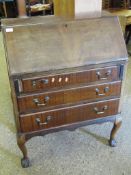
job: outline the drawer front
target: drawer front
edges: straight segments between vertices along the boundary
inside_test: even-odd
[[[120,81],[116,81],[118,82],[106,83],[97,85],[93,85],[75,88],[64,90],[55,91],[47,93],[41,93],[38,95],[39,94],[24,96],[19,96],[17,100],[18,100],[18,104],[20,113],[29,111],[34,110],[44,109],[47,107],[60,105],[65,104],[76,103],[81,101],[97,99],[98,98],[102,98],[114,96],[120,96],[121,87],[121,83]]]
[[[37,77],[22,79],[22,81],[20,84],[21,87],[19,91],[22,92],[31,92],[43,90],[46,90],[57,87],[62,87],[70,85],[74,85],[82,83],[88,83],[96,81],[115,81],[119,79],[119,71],[120,67],[118,66],[110,66],[112,67],[107,67],[98,69],[84,70],[80,72],[69,73],[65,74],[54,75],[42,77]]]
[[[74,106],[65,108],[61,108],[56,110],[46,111],[42,113],[38,113],[25,115],[21,115],[20,118],[21,128],[22,132],[28,132],[40,130],[50,128],[66,125],[73,123],[77,123],[77,122],[89,120],[93,119],[100,118],[112,115],[116,115],[118,113],[119,99],[112,99],[114,100],[100,101],[96,103],[92,103]]]

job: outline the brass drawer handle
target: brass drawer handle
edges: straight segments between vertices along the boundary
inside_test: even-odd
[[[49,80],[47,79],[43,79],[39,81],[43,83],[45,84],[48,84],[49,82]]]
[[[32,81],[32,85],[33,87],[36,86],[36,82],[40,82],[46,84],[50,83],[49,82],[49,80],[47,79],[41,79],[39,80],[34,80]]]
[[[33,100],[34,103],[38,106],[45,106],[49,100],[51,98],[48,96],[47,95],[44,99],[44,103],[40,103],[39,99],[38,98],[34,99]]]
[[[105,87],[104,89],[104,93],[98,93],[101,91],[97,88],[95,89],[96,93],[96,95],[101,96],[105,96],[108,91],[109,93],[109,87]]]
[[[111,74],[111,70],[108,70],[105,74],[106,77],[100,77],[102,76],[100,72],[98,72],[100,71],[96,72],[96,74],[98,77],[98,79],[103,80],[109,79],[108,78]]]
[[[95,106],[94,111],[97,113],[95,114],[101,115],[99,114],[104,114],[106,112],[104,111],[108,109],[108,106],[106,104],[103,108],[103,111],[98,111],[100,110],[96,107]]]
[[[48,116],[45,121],[45,122],[42,123],[40,118],[36,118],[36,122],[39,126],[46,125],[47,125],[52,118],[52,116]]]

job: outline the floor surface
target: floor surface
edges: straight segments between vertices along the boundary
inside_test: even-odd
[[[27,146],[32,166],[26,169],[21,168],[20,160],[22,155],[16,144],[15,127],[12,106],[10,95],[10,91],[8,78],[2,41],[2,36],[0,32],[0,175],[131,175],[131,77],[131,61],[129,60],[125,90],[124,97],[124,102],[122,115],[123,117],[123,124],[117,135],[117,139],[118,145],[115,149],[108,146],[108,141],[110,132],[112,128],[112,123],[106,123],[101,125],[97,125],[89,126],[78,129],[74,132],[64,131],[47,135],[44,137],[37,137],[33,138],[27,142]]]

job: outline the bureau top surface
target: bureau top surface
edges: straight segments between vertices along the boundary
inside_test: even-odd
[[[52,70],[67,68],[75,67],[94,64],[105,63],[115,61],[127,60],[127,53],[124,41],[120,27],[117,17],[104,17],[96,19],[89,19],[70,21],[66,21],[56,17],[52,16],[46,17],[40,17],[21,19],[17,19],[7,20],[3,21],[3,31],[6,49],[7,60],[10,74],[12,75]]]

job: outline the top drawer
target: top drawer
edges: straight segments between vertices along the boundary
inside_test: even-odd
[[[52,88],[59,87],[57,88],[64,87],[70,85],[75,85],[83,83],[88,83],[98,81],[115,81],[119,79],[120,66],[110,66],[112,67],[107,67],[94,69],[84,70],[73,72],[66,73],[60,74],[53,74],[45,76],[35,77],[28,78],[24,78],[19,81],[17,81],[18,83],[19,92],[32,92],[36,91],[47,90]]]

